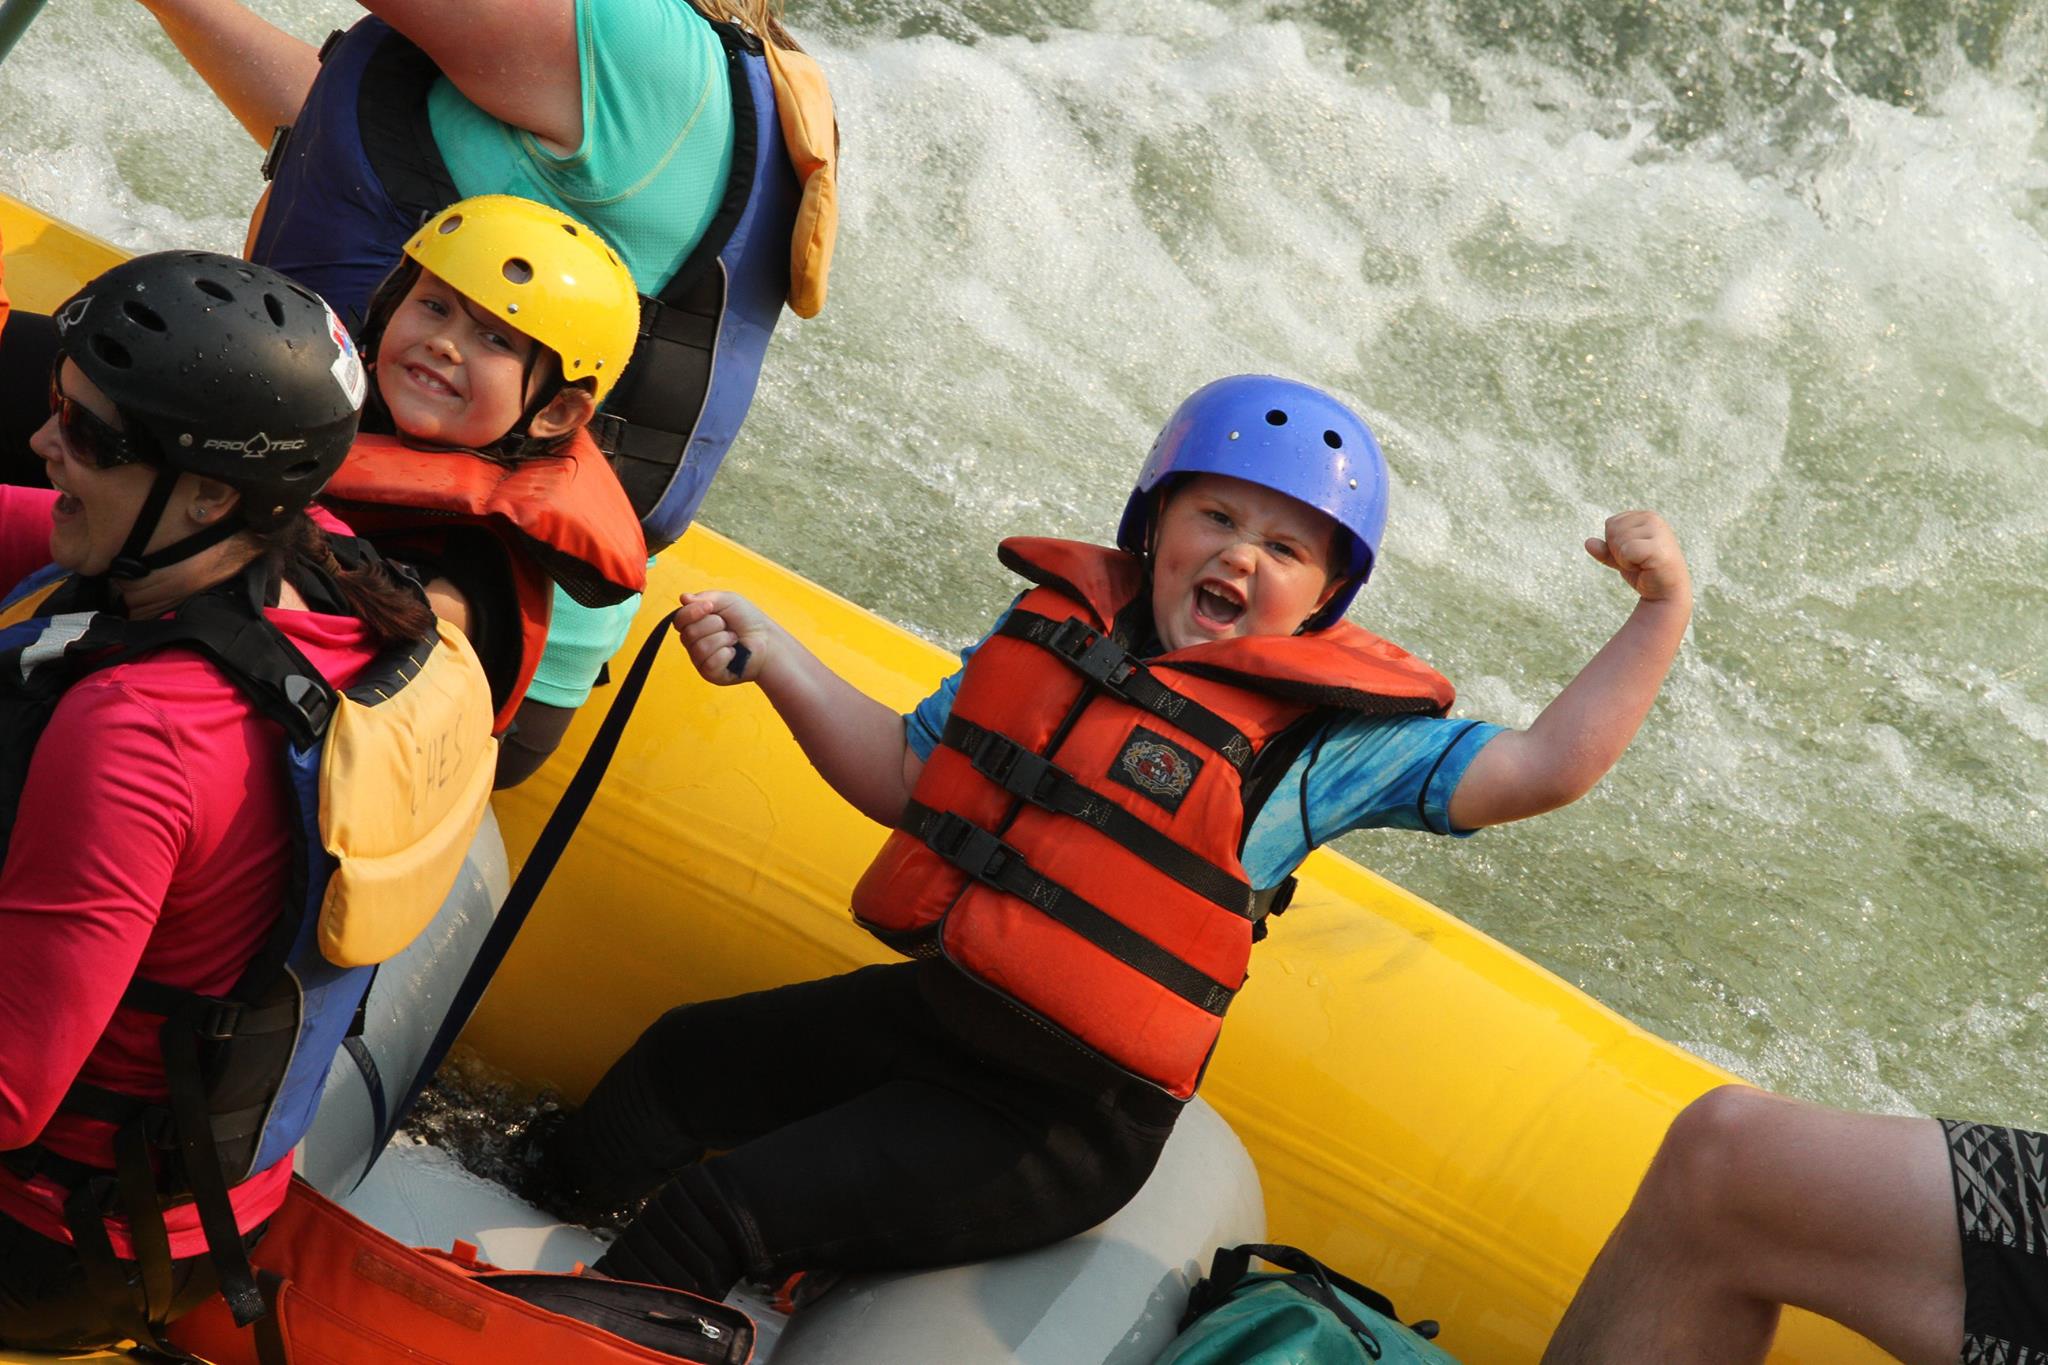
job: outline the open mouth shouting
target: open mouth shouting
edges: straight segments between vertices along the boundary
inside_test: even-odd
[[[81,499],[61,487],[54,478],[50,481],[52,487],[59,495],[53,507],[54,514],[59,519],[67,519],[81,510],[83,504]]]
[[[1193,600],[1193,613],[1198,623],[1217,632],[1227,631],[1239,621],[1246,611],[1246,596],[1240,588],[1211,578],[1196,585]]]

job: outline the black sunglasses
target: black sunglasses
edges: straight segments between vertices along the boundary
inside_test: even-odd
[[[99,470],[130,464],[154,462],[150,449],[128,433],[116,428],[62,390],[60,378],[64,358],[61,353],[52,367],[49,384],[49,409],[57,418],[61,435],[66,445],[83,463]]]

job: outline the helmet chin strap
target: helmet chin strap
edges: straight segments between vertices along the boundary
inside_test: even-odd
[[[144,551],[157,530],[181,474],[168,466],[158,466],[152,486],[132,525],[126,541],[105,572],[105,577],[132,581],[196,555],[238,533],[244,526],[238,507],[216,523],[152,552]]]

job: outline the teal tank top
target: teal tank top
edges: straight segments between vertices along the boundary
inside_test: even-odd
[[[510,193],[552,205],[593,226],[619,251],[642,293],[657,293],[698,243],[724,198],[735,152],[732,101],[726,56],[717,36],[687,0],[576,0],[576,23],[583,104],[583,144],[567,156],[556,156],[529,133],[506,125],[471,103],[445,76],[435,82],[427,97],[431,132],[460,194]],[[556,589],[548,641],[528,696],[544,704],[574,708],[588,698],[599,670],[620,645],[640,602],[637,597],[608,608],[582,608]]]
[[[734,134],[729,72],[718,36],[686,0],[576,0],[576,23],[583,103],[583,143],[567,156],[557,156],[524,130],[514,129],[479,109],[442,76],[429,91],[428,110],[433,136],[460,194],[509,193],[551,204],[592,225],[619,251],[643,293],[657,293],[699,241],[723,199],[733,160]]]

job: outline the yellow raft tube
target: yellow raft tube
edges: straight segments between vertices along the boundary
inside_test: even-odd
[[[1292,909],[1257,953],[1202,1091],[1250,1149],[1264,1187],[1271,1240],[1300,1245],[1445,1328],[1443,1343],[1469,1365],[1532,1363],[1678,1109],[1729,1075],[1640,1029],[1525,958],[1342,856],[1324,850],[1306,863]],[[757,689],[705,686],[674,646],[660,660],[598,797],[465,1037],[467,1047],[514,1077],[579,1097],[651,1019],[673,1004],[812,978],[890,956],[847,918],[847,894],[884,832],[840,802],[810,768]],[[906,709],[954,665],[944,652],[699,525],[659,559],[629,648],[657,625],[681,589],[728,588],[746,593],[864,691]],[[0,195],[6,288],[20,307],[47,310],[120,253]],[[528,847],[588,743],[606,700],[601,690],[545,770],[495,803],[514,860]],[[1889,1358],[1859,1337],[1807,1314],[1788,1312],[1772,1361],[1843,1365]],[[50,1359],[1,1351],[0,1363]]]

